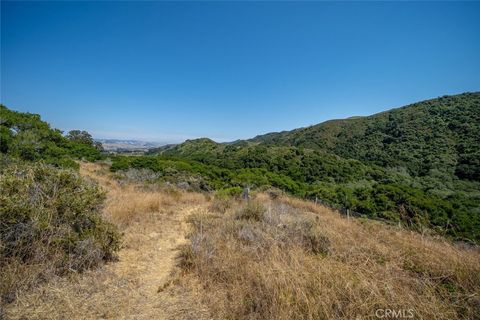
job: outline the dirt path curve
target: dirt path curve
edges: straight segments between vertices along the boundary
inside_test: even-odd
[[[13,319],[186,319],[208,319],[206,310],[199,303],[192,286],[168,285],[173,282],[182,282],[179,278],[176,259],[179,245],[186,242],[185,235],[188,229],[184,219],[194,212],[202,209],[202,204],[190,206],[185,205],[166,212],[150,212],[144,219],[130,224],[124,230],[124,247],[119,253],[119,260],[94,271],[90,271],[67,279],[59,278],[18,299],[7,311],[7,315]],[[98,174],[98,167],[82,165],[81,173],[96,180],[107,190],[118,190],[118,185],[107,177]],[[107,196],[107,201],[122,201],[121,195],[117,191],[115,199],[110,191]]]

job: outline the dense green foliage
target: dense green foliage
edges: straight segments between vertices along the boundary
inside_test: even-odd
[[[72,131],[67,137],[63,136],[61,131],[56,129],[51,128],[49,124],[41,120],[40,115],[13,111],[0,104],[0,152],[9,156],[18,158],[29,161],[35,161],[42,160],[53,165],[65,167],[75,167],[78,165],[71,159],[77,159],[96,160],[101,158],[101,151],[99,145],[95,145],[92,139],[88,139],[89,134],[84,131],[82,133],[83,140],[78,139],[77,130]]]
[[[0,278],[0,292],[4,301],[11,301],[19,288],[27,287],[53,274],[61,274],[71,271],[80,271],[95,266],[105,260],[112,259],[115,251],[119,249],[119,234],[113,225],[103,220],[100,213],[105,195],[97,184],[83,179],[74,170],[57,168],[41,163],[23,163],[10,160],[10,164],[0,169],[0,267],[2,271]]]
[[[179,159],[159,157],[141,156],[118,156],[112,158],[113,162],[111,168],[112,171],[119,171],[131,169],[148,169],[158,173],[158,180],[174,183],[188,183],[191,189],[208,191],[224,189],[234,187],[242,187],[245,185],[252,185],[259,186],[272,185],[292,193],[300,195],[303,189],[301,188],[299,183],[287,176],[277,173],[270,172],[262,168],[248,168],[228,169],[187,159]]]
[[[329,121],[315,126],[290,131],[259,136],[249,141],[239,141],[228,144],[220,144],[208,139],[187,140],[184,144],[157,149],[150,153],[161,155],[160,159],[148,158],[151,162],[175,161],[188,162],[192,168],[189,172],[200,174],[208,181],[215,181],[211,187],[240,186],[251,184],[256,186],[271,185],[299,196],[318,199],[329,205],[348,208],[371,217],[377,217],[402,222],[414,228],[429,226],[457,238],[480,240],[480,133],[480,93],[469,93],[430,100],[371,116]],[[211,173],[222,169],[222,174],[212,179]],[[196,170],[197,166],[204,166],[206,173]]]

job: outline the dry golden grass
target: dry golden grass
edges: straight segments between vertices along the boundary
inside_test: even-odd
[[[108,196],[105,209],[105,214],[109,219],[120,227],[125,228],[133,223],[139,223],[146,219],[150,219],[152,215],[159,214],[172,213],[173,209],[177,210],[183,206],[191,206],[200,204],[205,202],[205,198],[202,194],[183,191],[178,189],[166,188],[152,191],[145,188],[140,184],[124,184],[114,179],[106,164],[101,165],[96,163],[82,163],[81,170],[81,174],[97,181],[108,191]]]
[[[205,299],[218,319],[353,319],[376,318],[375,313],[378,309],[404,310],[404,315],[408,316],[411,311],[415,319],[478,319],[480,315],[480,253],[478,248],[461,248],[442,239],[436,239],[371,220],[347,219],[321,206],[288,197],[281,197],[273,202],[266,194],[259,194],[256,200],[266,208],[264,212],[251,213],[252,207],[239,214],[239,202],[231,207],[236,208],[225,213],[194,215],[191,220],[193,230],[190,236],[191,244],[183,248],[181,265],[190,275],[199,279],[205,288]],[[325,239],[323,251],[311,251],[312,239]],[[245,217],[258,216],[262,219],[241,218]]]

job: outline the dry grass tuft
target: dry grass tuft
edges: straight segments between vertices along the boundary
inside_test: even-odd
[[[236,213],[235,218],[238,219],[261,221],[266,211],[266,209],[260,202],[254,201],[249,201],[246,205],[240,208]]]
[[[214,197],[210,205],[210,210],[215,212],[224,213],[229,209],[231,208],[232,204],[232,199],[223,197]]]
[[[376,309],[386,309],[412,311],[415,318],[432,319],[476,319],[480,313],[480,252],[478,248],[461,248],[445,240],[428,237],[371,220],[346,219],[324,207],[285,196],[258,194],[255,201],[245,205],[238,202],[225,213],[200,213],[191,217],[192,232],[189,236],[191,243],[182,249],[181,267],[201,282],[204,288],[206,301],[218,319],[298,319],[375,318]]]

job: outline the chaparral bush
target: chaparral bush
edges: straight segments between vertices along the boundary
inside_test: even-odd
[[[0,172],[0,292],[3,302],[13,301],[22,288],[26,288],[53,275],[61,275],[73,271],[78,272],[96,266],[105,261],[113,259],[120,243],[120,237],[115,227],[103,218],[101,212],[105,194],[97,184],[82,178],[74,170],[57,168],[41,163],[32,163],[28,164],[14,163],[3,167]]]

